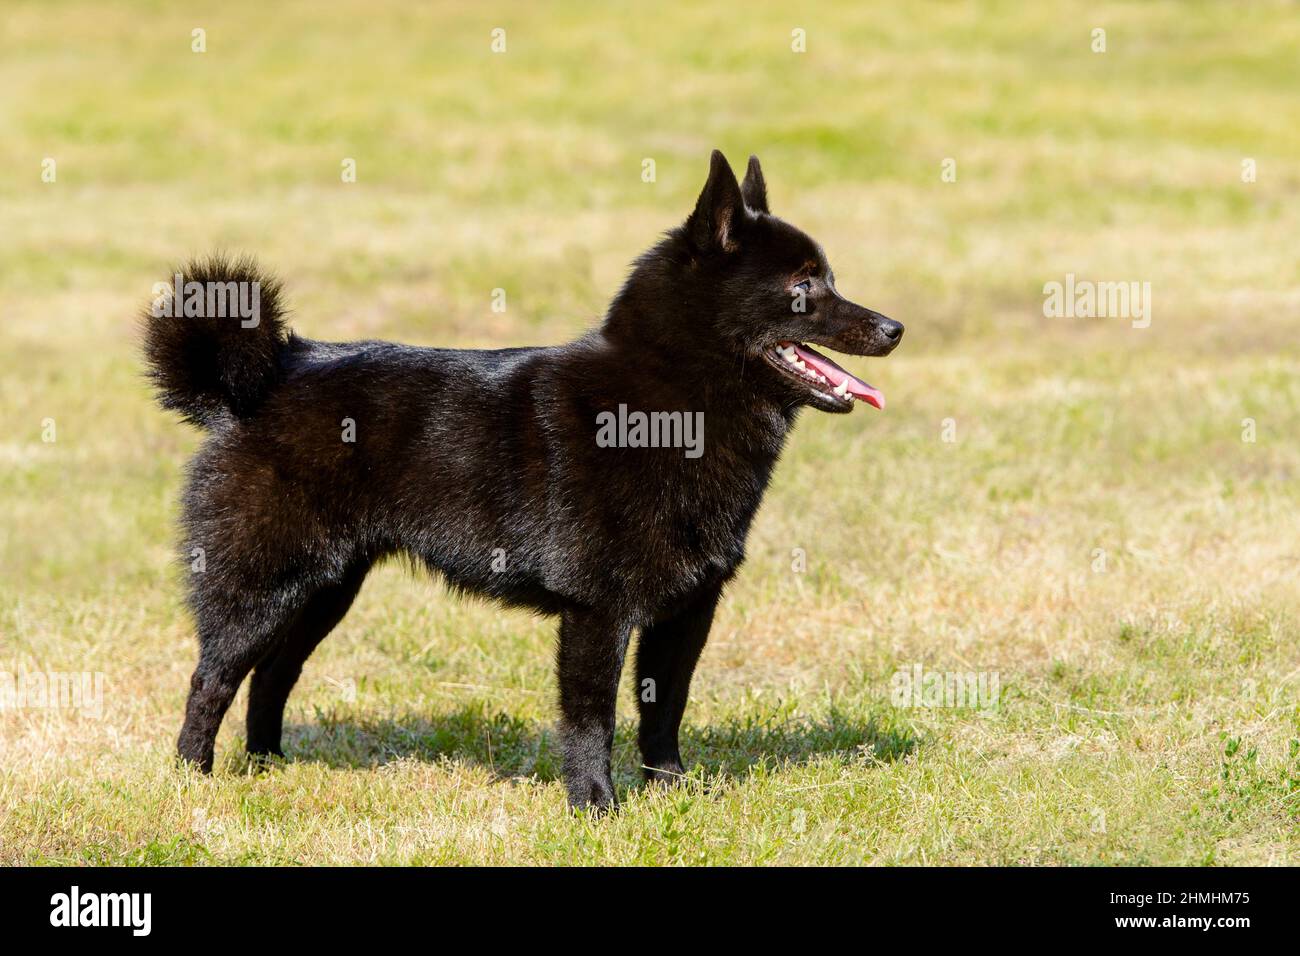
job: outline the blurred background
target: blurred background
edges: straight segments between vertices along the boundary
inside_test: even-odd
[[[1295,862],[1300,503],[1300,202],[1300,18],[1293,3],[678,4],[84,3],[6,2],[0,21],[0,671],[102,671],[110,688],[102,721],[49,710],[0,712],[0,862]],[[216,248],[253,252],[285,278],[299,334],[468,347],[560,343],[597,322],[633,258],[691,210],[715,146],[740,170],[751,151],[763,160],[772,208],[823,242],[844,294],[905,323],[908,338],[894,357],[845,363],[888,395],[889,410],[800,420],[697,678],[686,759],[701,761],[698,784],[659,798],[597,833],[564,819],[551,746],[550,623],[461,601],[393,566],[374,576],[350,617],[316,655],[291,701],[290,766],[262,780],[239,774],[242,694],[218,743],[227,774],[177,791],[167,763],[195,650],[172,551],[180,471],[198,436],[155,408],[140,375],[135,314],[176,260]],[[996,715],[890,706],[890,675],[911,665],[1000,674],[1003,698]],[[1044,285],[1064,278],[1151,283],[1150,327],[1121,318],[1044,318]],[[616,756],[625,789],[638,777],[630,722]]]

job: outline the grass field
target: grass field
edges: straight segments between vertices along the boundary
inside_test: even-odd
[[[1292,4],[843,4],[712,12],[696,5],[566,4],[240,3],[186,12],[178,4],[6,3],[0,43],[0,674],[102,672],[103,714],[28,705],[0,711],[0,863],[1294,864],[1300,862],[1300,131],[1300,21]],[[553,623],[458,598],[393,564],[372,575],[352,613],[310,661],[289,705],[286,762],[259,773],[242,758],[243,691],[218,739],[218,771],[208,779],[177,770],[171,755],[196,650],[173,550],[180,474],[198,436],[156,408],[140,375],[134,316],[174,260],[216,247],[254,252],[285,275],[301,334],[473,347],[562,342],[597,321],[631,258],[691,209],[713,147],[764,160],[773,208],[823,241],[845,294],[907,323],[907,340],[892,358],[847,363],[887,393],[888,411],[802,417],[750,539],[749,560],[722,607],[693,688],[683,750],[696,769],[672,792],[640,790],[631,686],[623,691],[614,762],[624,810],[599,822],[566,815],[554,732]],[[1150,327],[1121,318],[1044,318],[1044,284],[1066,277],[1151,283]],[[997,707],[899,706],[890,681],[914,668],[997,676]],[[506,53],[489,49],[495,27],[506,29]],[[206,53],[191,52],[193,29],[206,30]],[[793,29],[806,29],[806,53],[791,51]],[[491,311],[494,288],[507,290],[507,311]]]

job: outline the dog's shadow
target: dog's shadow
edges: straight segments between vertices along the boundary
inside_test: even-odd
[[[403,760],[466,762],[489,769],[499,780],[535,779],[546,783],[561,777],[561,752],[553,726],[476,705],[434,715],[408,713],[382,719],[319,711],[315,723],[287,724],[284,729],[285,754],[289,762],[319,762],[336,769],[368,769]],[[687,768],[700,767],[708,779],[724,782],[740,777],[756,763],[799,764],[831,755],[868,763],[901,759],[916,748],[918,741],[911,731],[890,720],[887,711],[860,718],[833,710],[816,719],[748,716],[705,725],[683,725],[680,742]],[[635,722],[623,721],[617,727],[613,758],[617,776],[627,783],[641,775]]]

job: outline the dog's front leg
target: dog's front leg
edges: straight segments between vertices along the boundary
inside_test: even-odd
[[[576,809],[591,808],[604,811],[616,804],[610,768],[614,733],[617,690],[631,627],[603,613],[585,610],[564,612],[560,626],[558,659],[564,775],[570,805]]]
[[[645,776],[648,782],[675,782],[683,775],[684,768],[679,746],[679,729],[687,702],[692,674],[707,639],[721,588],[712,588],[699,595],[695,602],[675,616],[642,629],[637,648],[637,696],[640,714],[639,744],[642,752]]]

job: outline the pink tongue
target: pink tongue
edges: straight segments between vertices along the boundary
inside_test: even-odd
[[[847,392],[879,409],[884,409],[885,400],[882,392],[852,375],[828,358],[805,346],[792,342],[789,344],[804,363],[826,377],[833,387],[839,387],[846,379],[848,383]]]

